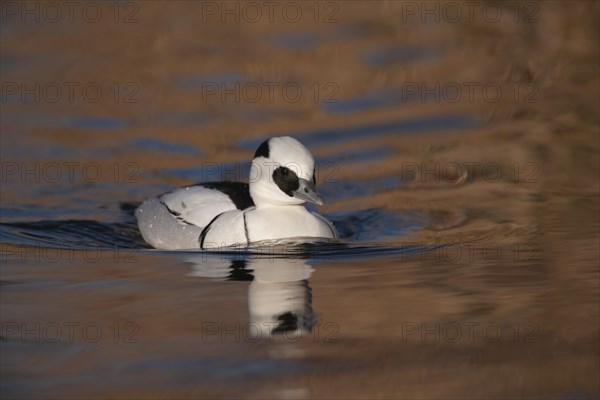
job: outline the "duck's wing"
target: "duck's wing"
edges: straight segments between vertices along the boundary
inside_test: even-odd
[[[244,210],[255,205],[250,194],[248,183],[223,181],[221,182],[210,182],[198,184],[206,188],[216,190],[228,196],[238,210]]]
[[[254,205],[249,192],[249,187],[247,183],[233,182],[209,182],[182,188],[160,196],[160,201],[172,215],[182,223],[194,225],[202,228],[206,226],[218,215],[224,212],[238,209],[242,210]]]
[[[248,185],[244,183],[224,182],[210,182],[182,188],[145,201],[136,209],[135,213],[140,231],[146,242],[156,248],[165,249],[190,249],[199,247],[199,238],[204,228],[208,225],[222,213],[253,205]]]

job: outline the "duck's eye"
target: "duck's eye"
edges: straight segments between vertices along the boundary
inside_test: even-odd
[[[272,175],[273,181],[284,193],[293,198],[293,192],[299,189],[299,179],[294,171],[282,166],[276,168]]]

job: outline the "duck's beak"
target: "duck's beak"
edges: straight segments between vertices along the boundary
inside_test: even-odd
[[[319,205],[323,205],[324,203],[323,198],[318,192],[314,184],[306,179],[299,178],[299,188],[293,192],[293,197],[312,203]]]

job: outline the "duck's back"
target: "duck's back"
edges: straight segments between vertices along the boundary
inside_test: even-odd
[[[248,184],[235,182],[211,182],[182,188],[155,198],[151,198],[143,202],[141,206],[137,208],[135,214],[138,221],[139,229],[147,243],[158,249],[197,249],[199,245],[199,238],[204,228],[219,215],[228,211],[245,209],[254,205],[249,193]]]

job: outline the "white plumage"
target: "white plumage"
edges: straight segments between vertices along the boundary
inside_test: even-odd
[[[264,240],[293,239],[303,240],[307,238],[332,239],[338,237],[333,224],[319,214],[310,212],[303,206],[306,201],[321,205],[323,202],[315,187],[313,155],[299,142],[291,137],[276,137],[262,143],[256,151],[251,167],[249,184],[230,182],[213,182],[182,188],[145,201],[136,211],[139,229],[146,241],[155,248],[164,249],[217,249],[229,246],[244,246]]]

